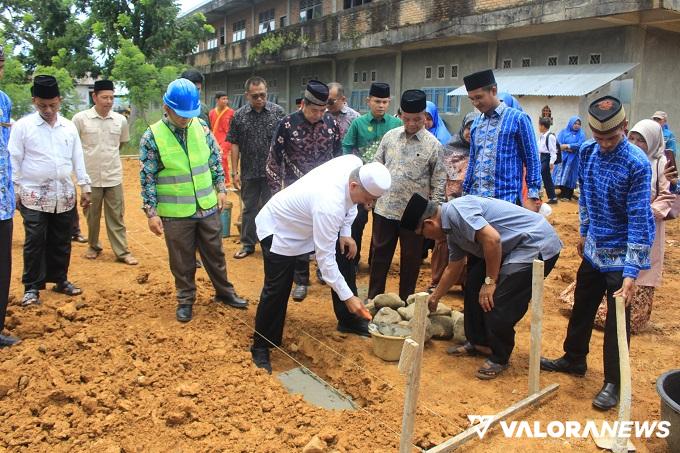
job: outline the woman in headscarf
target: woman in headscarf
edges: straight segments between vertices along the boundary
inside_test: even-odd
[[[637,334],[646,326],[651,316],[654,291],[661,283],[663,267],[665,236],[665,224],[664,219],[670,210],[675,196],[669,192],[670,184],[664,173],[667,160],[664,154],[664,141],[661,126],[652,120],[643,119],[632,128],[628,135],[629,141],[643,150],[649,159],[652,171],[651,186],[651,209],[654,216],[656,229],[654,241],[651,250],[651,268],[640,272],[636,282],[636,293],[631,305],[630,324],[631,334]],[[607,312],[606,298],[603,298],[596,315],[595,325],[600,328],[604,328]],[[566,290],[562,295],[564,300],[573,306],[573,294]]]
[[[442,145],[446,146],[451,140],[451,135],[444,122],[439,115],[436,105],[430,101],[426,101],[426,115],[425,126],[439,141]]]
[[[478,114],[471,111],[464,118],[460,130],[444,148],[442,160],[447,176],[445,183],[445,193],[447,200],[460,197],[463,193],[462,186],[468,166],[470,150],[470,130],[473,122]],[[435,243],[432,255],[431,264],[432,280],[428,289],[429,293],[436,287],[439,282],[448,262],[448,249],[446,240]],[[465,275],[461,275],[458,284],[462,283],[465,279]]]
[[[557,137],[561,147],[562,155],[562,162],[555,165],[552,176],[556,187],[560,189],[560,198],[563,200],[571,200],[577,183],[579,162],[579,150],[586,138],[585,134],[582,128],[582,122],[579,116],[572,116],[569,120],[567,127],[560,132]]]
[[[503,102],[509,107],[514,108],[518,110],[523,111],[523,109],[519,102],[515,97],[510,94],[506,92],[503,92],[498,94],[498,98]]]

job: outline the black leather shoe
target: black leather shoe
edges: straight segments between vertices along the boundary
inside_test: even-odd
[[[327,284],[326,283],[323,279],[322,273],[321,273],[320,269],[317,268],[316,272],[316,276],[319,283],[323,285]]]
[[[301,302],[302,301],[306,298],[307,294],[307,286],[305,285],[300,285],[296,284],[295,287],[292,292],[292,299],[297,302]]]
[[[0,334],[0,348],[4,348],[13,346],[21,342],[22,341],[18,338],[14,337]]]
[[[192,305],[188,304],[179,304],[176,310],[176,319],[180,322],[188,322],[192,320],[193,313],[192,310]]]
[[[246,309],[248,305],[247,301],[237,296],[236,293],[233,292],[226,295],[216,295],[214,299],[216,302],[220,302],[235,308]]]
[[[355,334],[361,336],[370,337],[370,334],[368,330],[368,321],[364,319],[358,319],[351,322],[338,322],[337,329],[339,332]]]
[[[552,360],[542,357],[540,361],[540,368],[545,371],[560,372],[574,375],[582,378],[586,373],[587,367],[586,363],[574,363],[569,361],[564,357]]]
[[[618,405],[619,397],[619,389],[618,385],[611,383],[605,383],[602,388],[592,401],[592,405],[596,408],[602,410],[608,410],[613,408]]]
[[[256,366],[265,370],[270,374],[272,374],[272,369],[270,359],[270,352],[269,348],[258,348],[253,346],[250,350],[251,352],[253,361]]]

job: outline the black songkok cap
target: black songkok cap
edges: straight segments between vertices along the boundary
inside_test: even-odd
[[[60,96],[60,93],[57,81],[55,77],[48,75],[38,75],[34,77],[33,84],[31,88],[31,92],[32,96],[44,99],[52,99]]]
[[[418,193],[414,193],[409,201],[401,218],[400,227],[410,231],[415,231],[422,222],[436,213],[437,205],[435,202],[428,200]]]
[[[402,112],[411,113],[418,113],[422,112],[426,110],[426,94],[421,90],[407,90],[402,94],[400,106]]]
[[[617,127],[624,121],[626,117],[624,109],[621,103],[618,99],[611,96],[604,96],[592,102],[589,107],[588,112],[588,122],[591,128],[600,132],[607,132]]]
[[[302,102],[303,98],[296,98],[295,103],[295,105],[299,106]]]
[[[493,71],[490,69],[478,72],[468,75],[464,77],[464,82],[466,89],[469,92],[481,88],[496,84],[496,82]]]
[[[105,90],[109,90],[114,91],[114,85],[112,81],[110,80],[99,80],[94,82],[94,92],[102,91]]]
[[[323,106],[327,105],[327,101],[329,96],[329,89],[327,85],[317,80],[310,80],[307,84],[306,89],[304,95],[304,99],[308,102],[319,106]]]
[[[373,82],[370,87],[369,96],[380,98],[390,98],[390,88],[389,84],[380,82]]]

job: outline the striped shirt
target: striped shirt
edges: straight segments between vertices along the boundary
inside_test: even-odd
[[[647,157],[643,151],[623,138],[613,151],[606,153],[601,152],[598,144],[593,141],[585,142],[580,151],[579,181],[581,189],[579,201],[580,235],[585,238],[584,256],[595,268],[603,272],[623,271],[623,277],[637,278],[641,269],[650,269],[650,254],[655,232],[655,224],[650,205],[651,193],[651,167]]]
[[[489,114],[481,114],[475,120],[471,129],[471,138],[470,159],[463,187],[464,194],[495,198],[515,203],[521,200],[523,172],[526,166],[526,180],[529,198],[538,198],[541,183],[540,162],[535,135],[529,116],[525,113],[501,103]]]

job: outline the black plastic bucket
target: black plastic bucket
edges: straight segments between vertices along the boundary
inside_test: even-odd
[[[670,435],[666,438],[670,452],[680,452],[680,369],[669,371],[660,376],[657,380],[656,386],[661,402],[661,419],[670,422]]]

